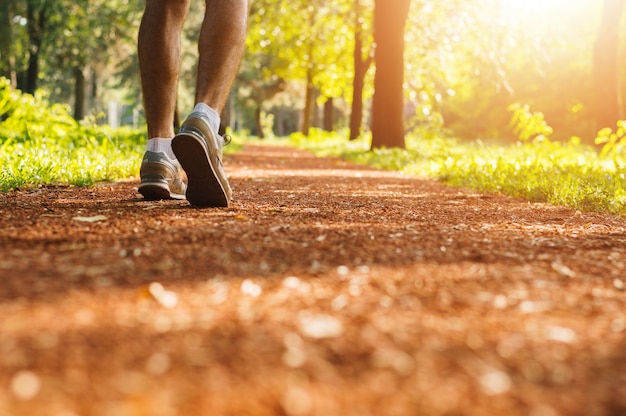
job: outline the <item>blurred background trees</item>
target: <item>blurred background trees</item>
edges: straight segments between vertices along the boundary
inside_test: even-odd
[[[511,141],[517,139],[510,125],[512,105],[527,106],[534,112],[541,112],[554,129],[553,138],[566,140],[574,135],[591,144],[599,128],[615,127],[617,121],[625,117],[623,107],[626,67],[620,57],[625,55],[622,27],[624,0],[420,0],[382,1],[393,12],[401,12],[400,5],[408,6],[402,57],[403,78],[386,80],[401,86],[401,119],[404,132],[418,131],[421,135],[446,134],[468,139]],[[375,0],[252,0],[247,51],[224,117],[234,129],[261,136],[285,135],[298,131],[306,135],[311,127],[343,132],[352,139],[372,129],[372,104],[377,85],[374,81],[377,66],[382,69],[396,53],[383,41],[374,42]],[[136,53],[136,36],[143,4],[129,0],[4,0],[0,1],[0,75],[9,79],[13,86],[27,92],[44,91],[52,101],[70,104],[76,119],[94,115],[102,122],[143,125]],[[192,107],[196,42],[204,1],[193,1],[189,21],[185,28],[183,65],[179,93],[179,110],[184,113]],[[384,133],[375,145],[402,146]]]

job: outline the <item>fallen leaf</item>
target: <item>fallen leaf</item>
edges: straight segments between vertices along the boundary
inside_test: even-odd
[[[503,394],[507,392],[511,389],[512,385],[512,381],[508,374],[502,371],[494,369],[488,369],[480,378],[480,382],[483,392],[488,395],[493,396]]]
[[[102,221],[107,220],[107,217],[103,215],[97,215],[95,216],[87,217],[81,216],[73,217],[72,219],[76,221],[82,222],[86,222],[90,223]]]
[[[14,375],[10,383],[10,388],[14,395],[20,399],[25,400],[31,399],[39,393],[41,386],[41,382],[38,375],[28,370],[23,370]]]
[[[171,291],[165,289],[163,285],[157,282],[153,282],[149,284],[147,289],[150,296],[162,306],[169,309],[174,308],[178,302],[178,298],[175,292]]]
[[[563,343],[572,343],[576,341],[577,337],[576,333],[572,329],[564,327],[556,326],[550,326],[545,329],[545,338],[549,340],[562,342]]]
[[[298,317],[298,327],[301,334],[307,337],[316,339],[340,337],[344,331],[344,327],[341,321],[333,316],[324,314],[312,314],[312,313],[302,311]]]
[[[240,288],[241,292],[245,294],[253,297],[257,297],[261,295],[262,294],[262,290],[261,286],[260,286],[249,279],[245,279],[242,283]]]
[[[575,271],[574,271],[565,265],[559,262],[554,262],[550,264],[552,268],[559,273],[564,276],[572,278],[576,276],[576,275]]]

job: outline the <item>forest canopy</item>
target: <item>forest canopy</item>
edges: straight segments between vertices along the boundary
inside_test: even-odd
[[[552,138],[566,140],[574,135],[591,144],[601,128],[614,128],[623,117],[622,99],[626,66],[619,61],[625,51],[621,27],[624,0],[402,0],[410,4],[404,32],[402,102],[404,131],[432,131],[462,138],[509,141],[517,139],[511,124],[514,108],[525,108],[546,118],[553,129]],[[370,130],[376,56],[383,49],[374,38],[375,0],[252,0],[247,48],[228,108],[231,127],[261,136],[270,134],[285,135],[313,127],[335,130],[352,127],[354,137]],[[129,0],[5,0],[0,5],[0,76],[6,77],[14,87],[30,93],[41,90],[54,102],[70,104],[75,118],[96,117],[102,122],[143,125],[136,53],[136,36],[143,4]],[[188,111],[192,104],[196,40],[204,2],[193,1],[183,42],[183,63],[179,96],[179,111]]]

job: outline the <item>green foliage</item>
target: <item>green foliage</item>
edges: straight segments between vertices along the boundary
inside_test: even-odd
[[[446,128],[456,136],[471,139],[488,137],[509,140],[509,135],[507,106],[515,102],[529,103],[532,108],[540,108],[553,123],[555,135],[564,141],[573,134],[591,140],[595,131],[589,127],[593,124],[591,91],[592,87],[591,67],[593,46],[598,28],[597,21],[603,2],[577,0],[567,3],[539,1],[463,0],[434,1],[430,0],[413,0],[406,38],[407,42],[405,55],[407,64],[406,87],[408,98],[415,107],[417,121],[428,122],[432,114],[440,113]]]
[[[259,0],[252,3],[247,42],[247,63],[253,65],[257,71],[257,78],[268,80],[276,77],[290,81],[305,81],[307,76],[323,97],[342,97],[348,100],[350,96],[353,71],[352,64],[352,52],[354,48],[354,29],[352,25],[353,2],[349,0],[336,0],[331,2],[320,0]],[[268,22],[275,23],[268,26]]]
[[[575,0],[566,4],[562,2],[483,0],[413,0],[405,38],[406,130],[419,129],[425,124],[450,131],[462,138],[488,137],[509,140],[507,106],[514,102],[528,103],[533,108],[539,108],[552,122],[555,132],[552,138],[565,139],[574,134],[590,141],[594,137],[592,57],[603,2]],[[371,56],[374,49],[371,36],[373,0],[360,0],[360,8],[355,0],[254,0],[251,5],[246,54],[234,92],[233,109],[240,128],[254,129],[254,110],[260,106],[281,116],[276,119],[291,119],[302,107],[307,82],[315,88],[319,106],[329,97],[336,98],[337,109],[347,113],[353,88],[355,32],[363,34],[363,56]],[[126,97],[127,105],[137,108],[141,105],[137,68],[136,33],[143,3],[126,0],[1,0],[0,7],[0,75],[12,76],[16,85],[21,85],[29,63],[28,3],[38,13],[45,11],[46,19],[41,31],[39,84],[54,102],[75,103],[74,92],[82,72],[86,77],[86,114],[104,109],[110,99],[119,101]],[[179,107],[182,115],[193,106],[197,52],[196,43],[205,2],[192,2],[181,45],[182,51]],[[372,71],[368,72],[364,88],[364,99],[372,98]],[[281,129],[292,131],[297,121]]]
[[[66,105],[50,104],[43,93],[39,92],[34,96],[17,92],[11,89],[7,80],[0,77],[0,191],[35,186],[42,184],[66,184],[82,186],[90,185],[95,182],[113,180],[130,176],[137,173],[143,148],[140,144],[143,138],[137,131],[126,129],[114,130],[107,126],[97,126],[92,119],[79,124],[72,118]]]
[[[626,214],[626,176],[615,169],[615,165],[600,157],[593,149],[581,146],[577,140],[564,144],[547,140],[530,142],[506,146],[486,145],[479,142],[460,145],[464,149],[460,157],[449,157],[443,164],[437,163],[431,165],[430,174],[456,186],[463,186],[520,197],[537,202],[548,202],[560,205],[565,205],[584,210],[599,210]]]
[[[517,138],[523,142],[527,142],[532,140],[541,141],[550,137],[553,133],[553,129],[547,123],[544,117],[544,114],[540,112],[531,112],[528,105],[521,105],[516,103],[509,106],[508,110],[513,113],[510,124]]]
[[[605,128],[600,131],[595,140],[596,145],[603,145],[600,155],[602,158],[606,158],[611,160],[618,164],[626,159],[626,121],[619,121],[617,124],[617,131],[615,132],[609,128]]]
[[[614,146],[620,146],[620,153],[604,151],[598,152],[593,148],[579,144],[581,140],[574,138],[564,144],[547,139],[521,142],[506,146],[490,144],[480,141],[464,142],[454,139],[435,136],[425,139],[420,133],[407,136],[407,149],[379,149],[367,151],[369,145],[367,137],[350,143],[339,134],[334,135],[317,131],[313,137],[306,141],[299,135],[291,136],[290,143],[324,155],[342,156],[356,162],[383,169],[398,170],[411,174],[434,178],[453,186],[468,187],[483,191],[500,193],[523,198],[536,202],[547,202],[583,210],[611,212],[626,215],[626,173],[624,169],[625,159],[621,138]]]
[[[129,94],[134,97],[138,95],[136,47],[136,34],[143,2],[119,0],[2,0],[0,7],[0,75],[13,80],[14,84],[27,91],[36,87],[44,89],[51,101],[68,103],[74,102],[80,73],[86,76],[91,85],[87,87],[87,106],[93,110],[104,107],[112,95],[122,96],[121,83],[130,89]],[[38,62],[37,81],[34,86],[25,78],[34,62]],[[33,59],[35,51],[39,59]],[[112,94],[111,88],[119,89]]]

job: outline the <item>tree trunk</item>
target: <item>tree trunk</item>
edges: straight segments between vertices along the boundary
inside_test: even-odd
[[[34,94],[38,86],[39,60],[39,51],[31,51],[29,56],[29,60],[28,67],[26,73],[26,77],[25,81],[24,92],[30,94]]]
[[[86,82],[85,75],[82,68],[76,67],[73,71],[75,84],[74,89],[74,119],[78,121],[84,119],[85,113],[85,99],[86,95],[85,92]]]
[[[330,96],[324,104],[323,127],[324,130],[330,132],[334,131],[334,100]]]
[[[27,1],[27,28],[29,40],[29,60],[24,88],[24,92],[34,94],[38,86],[39,68],[39,59],[41,48],[43,41],[43,34],[45,29],[47,18],[47,5],[45,1],[36,11],[36,3],[32,0]]]
[[[623,106],[621,92],[619,54],[619,33],[621,17],[626,3],[622,0],[605,0],[602,20],[594,51],[594,83],[596,130],[608,127],[615,128],[618,121],[624,118]]]
[[[258,105],[255,111],[255,123],[257,132],[257,136],[261,139],[265,139],[265,136],[262,123],[261,121],[262,107],[261,105]]]
[[[359,137],[361,133],[361,129],[363,114],[363,92],[365,76],[373,60],[371,54],[368,54],[367,58],[363,60],[363,33],[360,21],[361,17],[361,5],[359,0],[355,0],[355,45],[353,53],[354,67],[353,92],[350,119],[350,132],[349,139],[353,140]]]
[[[310,126],[316,128],[322,128],[322,116],[319,111],[319,109],[317,104],[317,100],[320,94],[318,89],[314,87],[312,95],[311,112],[311,121]]]
[[[308,136],[311,125],[311,116],[313,107],[314,95],[314,87],[312,81],[312,75],[309,70],[307,77],[307,82],[304,107],[302,115],[301,129],[301,133],[306,136]]]
[[[94,115],[99,113],[98,92],[98,75],[96,70],[92,67],[90,71],[90,75],[88,78],[87,83],[88,87],[87,91],[88,95],[88,100],[87,111],[91,111]]]
[[[404,101],[403,88],[404,62],[404,30],[411,0],[376,0],[374,11],[374,40],[376,44],[375,54],[376,70],[374,85],[375,91],[373,99],[372,116],[372,148],[387,147],[405,148],[403,105]]]
[[[275,115],[274,126],[275,133],[278,137],[282,137],[286,135],[285,131],[287,130],[285,128],[284,111],[280,108],[276,110]]]
[[[13,4],[11,0],[3,0],[0,5],[0,76],[3,76],[9,80],[12,87],[15,88],[17,84],[15,69],[15,59],[12,48],[13,42]]]

